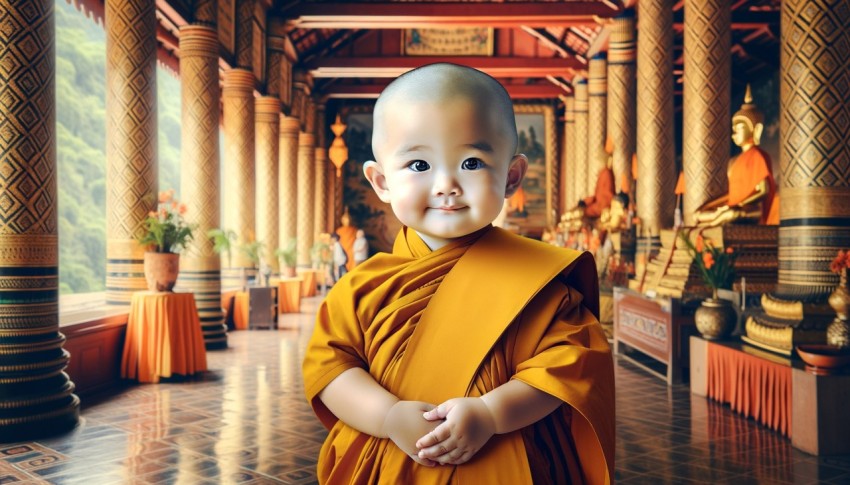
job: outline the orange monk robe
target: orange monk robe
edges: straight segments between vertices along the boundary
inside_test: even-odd
[[[412,230],[402,229],[391,254],[379,254],[358,266],[335,285],[320,308],[303,367],[305,392],[319,419],[331,430],[319,455],[318,476],[321,483],[414,483],[418,484],[473,483],[611,483],[614,469],[614,408],[613,365],[609,347],[598,321],[598,287],[593,260],[588,255],[540,243],[490,226],[432,252]],[[365,435],[337,420],[317,397],[322,389],[342,372],[353,367],[365,368],[380,384],[401,399],[440,403],[453,397],[482,395],[514,378],[563,399],[564,405],[537,423],[509,434],[495,435],[466,465],[426,467],[417,464],[390,441]]]
[[[763,180],[767,180],[767,193],[762,200],[762,214],[760,224],[778,225],[778,210],[772,210],[774,203],[778,204],[776,197],[776,184],[772,172],[771,160],[768,154],[757,146],[753,146],[738,156],[729,169],[728,175],[729,183],[729,192],[727,204],[731,206],[736,206],[753,194],[756,186]]]
[[[355,227],[343,225],[337,228],[336,232],[340,238],[340,243],[347,256],[346,270],[351,271],[355,265],[354,256],[354,241],[355,243],[357,229]]]
[[[527,199],[524,189],[520,186],[517,190],[509,199],[509,206],[520,213],[524,212]]]
[[[586,217],[599,217],[604,209],[609,208],[615,194],[615,177],[613,171],[609,168],[604,168],[599,173],[595,188],[594,195],[584,199],[586,204],[585,213]]]

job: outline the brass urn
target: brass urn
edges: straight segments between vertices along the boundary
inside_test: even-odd
[[[735,328],[737,321],[737,315],[735,310],[731,301],[717,298],[715,294],[715,297],[704,300],[694,314],[696,328],[705,339],[710,340],[718,340],[728,337]]]
[[[827,344],[841,348],[850,348],[850,306],[850,289],[848,289],[848,268],[843,268],[840,274],[840,280],[839,284],[833,292],[829,295],[828,301],[830,305],[836,313],[837,317],[827,328]]]

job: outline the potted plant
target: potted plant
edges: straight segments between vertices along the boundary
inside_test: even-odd
[[[244,242],[238,246],[239,251],[252,263],[252,268],[256,268],[259,266],[261,258],[261,252],[264,245],[261,241]]]
[[[187,223],[183,217],[187,209],[185,204],[181,204],[174,196],[174,189],[159,193],[157,210],[149,213],[147,218],[141,222],[142,231],[137,240],[140,245],[149,247],[144,256],[144,271],[149,291],[172,291],[179,272],[179,254],[193,239],[193,232],[197,225]]]
[[[293,238],[287,241],[286,245],[275,250],[275,256],[281,260],[281,272],[284,277],[290,278],[296,276],[297,252],[297,247],[296,240]]]
[[[212,241],[214,245],[213,247],[213,251],[218,254],[226,253],[227,257],[228,267],[232,267],[232,246],[237,236],[234,230],[227,230],[219,228],[216,228],[208,231],[207,235]]]
[[[735,327],[737,315],[731,301],[718,298],[717,289],[731,289],[735,276],[734,264],[738,254],[730,247],[723,248],[715,245],[709,240],[697,235],[695,242],[691,241],[686,232],[682,231],[679,236],[685,244],[689,252],[694,259],[693,263],[697,266],[704,283],[712,290],[712,297],[704,300],[695,313],[695,325],[705,339],[720,339],[728,336]]]

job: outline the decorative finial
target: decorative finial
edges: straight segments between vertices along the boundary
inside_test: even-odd
[[[753,102],[751,90],[751,87],[749,83],[747,83],[746,88],[744,99],[744,103],[746,104],[750,104]]]

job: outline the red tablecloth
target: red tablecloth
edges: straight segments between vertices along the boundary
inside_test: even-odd
[[[729,403],[733,410],[745,416],[753,418],[759,422],[790,437],[791,431],[791,367],[780,363],[774,362],[728,347],[708,342],[707,394],[710,398],[723,403]]]
[[[153,292],[135,292],[132,297],[122,361],[121,375],[125,378],[136,378],[141,382],[158,382],[161,377],[170,377],[174,374],[189,375],[207,370],[205,347],[193,293]]]

